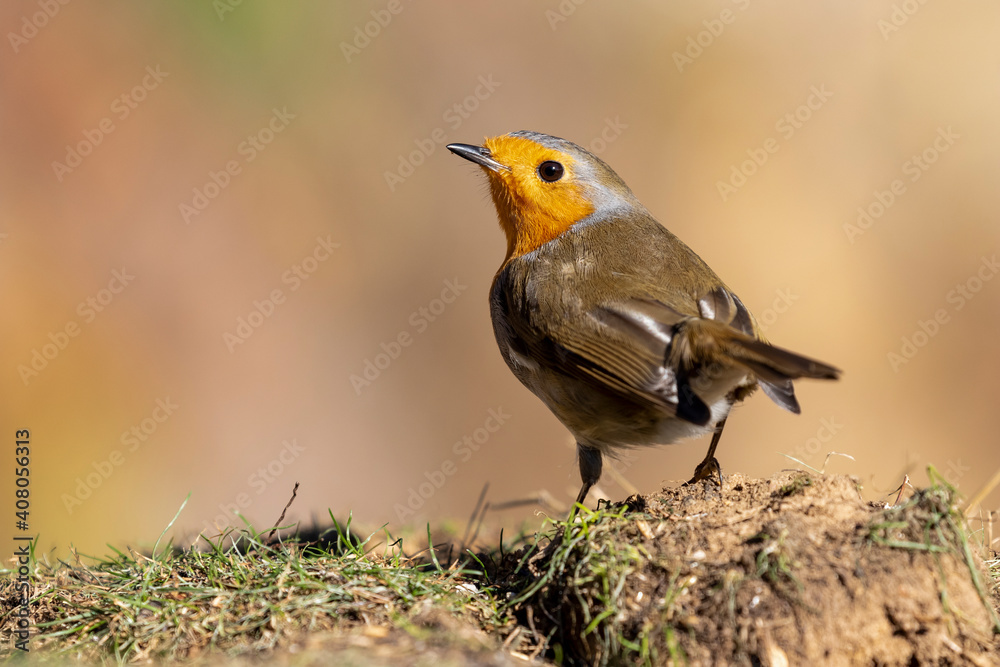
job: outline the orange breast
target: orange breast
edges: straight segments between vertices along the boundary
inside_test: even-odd
[[[576,223],[593,213],[595,207],[587,198],[585,189],[577,178],[575,159],[568,154],[541,145],[524,137],[501,136],[489,139],[484,143],[496,161],[511,167],[510,171],[488,172],[492,196],[501,226],[507,236],[508,246],[505,261],[529,253],[568,230]],[[563,164],[565,172],[561,180],[550,183],[542,181],[537,174],[537,166],[548,159]]]

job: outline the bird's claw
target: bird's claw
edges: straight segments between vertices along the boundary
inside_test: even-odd
[[[716,458],[713,456],[702,461],[696,468],[694,474],[691,479],[684,483],[685,486],[692,485],[698,482],[708,480],[717,481],[720,489],[723,489],[723,484],[721,470],[721,466]]]

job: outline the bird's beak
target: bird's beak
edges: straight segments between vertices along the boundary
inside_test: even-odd
[[[450,151],[463,158],[480,165],[494,172],[511,171],[510,167],[502,164],[493,159],[491,153],[488,148],[473,145],[457,143],[446,145]]]

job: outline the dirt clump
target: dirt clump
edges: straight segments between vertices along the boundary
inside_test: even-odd
[[[547,656],[564,664],[829,665],[1000,665],[1000,623],[991,579],[975,546],[970,544],[951,489],[943,485],[920,490],[896,508],[863,502],[855,479],[843,476],[816,476],[793,472],[758,481],[737,474],[726,477],[723,492],[711,483],[677,487],[579,515],[573,523],[557,523],[555,539],[507,556],[498,574],[516,613],[521,641],[545,645]]]

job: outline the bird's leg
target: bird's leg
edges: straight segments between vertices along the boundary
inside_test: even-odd
[[[583,504],[591,488],[596,484],[600,477],[602,472],[602,454],[600,450],[592,447],[586,446],[578,442],[577,445],[578,449],[579,465],[582,482],[582,487],[576,499],[576,503]]]
[[[718,461],[715,457],[715,452],[726,422],[726,418],[723,418],[716,426],[708,451],[704,459],[696,468],[693,477],[685,484],[688,485],[717,476],[720,489],[722,489],[722,482],[721,467]]]

